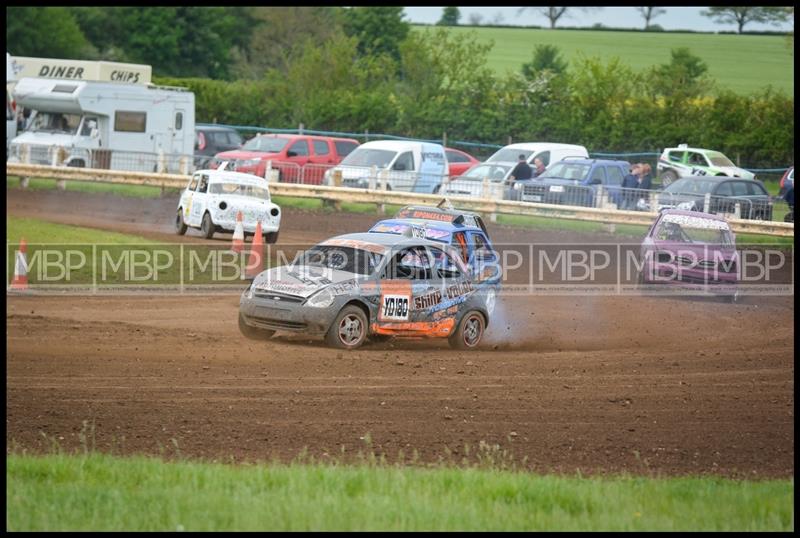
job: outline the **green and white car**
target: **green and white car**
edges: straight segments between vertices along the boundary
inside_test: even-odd
[[[718,151],[689,147],[685,144],[681,144],[677,148],[665,148],[657,163],[657,173],[663,185],[667,186],[678,178],[690,176],[724,176],[748,179],[755,179],[755,174],[733,164],[725,155]]]

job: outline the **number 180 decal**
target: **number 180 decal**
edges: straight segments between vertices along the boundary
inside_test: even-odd
[[[409,310],[409,297],[405,295],[387,295],[382,296],[380,316],[381,320],[400,320],[404,321],[408,320]]]

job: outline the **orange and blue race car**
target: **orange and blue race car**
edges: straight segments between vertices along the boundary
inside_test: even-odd
[[[400,209],[393,218],[379,221],[368,232],[373,233],[404,234],[410,229],[423,229],[424,238],[453,248],[481,285],[499,287],[501,279],[500,257],[494,248],[482,218],[478,214],[455,209],[444,199],[438,206],[408,206]]]

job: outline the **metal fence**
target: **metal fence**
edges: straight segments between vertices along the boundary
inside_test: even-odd
[[[254,160],[230,161],[228,169],[254,174],[273,182],[312,185],[325,185],[475,198],[483,200],[531,202],[565,206],[652,212],[671,207],[716,213],[749,220],[786,221],[794,214],[782,198],[774,197],[768,200],[739,197],[700,196],[689,199],[684,195],[667,193],[660,190],[625,189],[612,185],[556,185],[532,181],[511,185],[485,178],[481,180],[469,179],[463,176],[451,179],[446,175],[426,174],[410,171],[311,163],[301,166],[295,163]],[[188,174],[194,171],[193,156],[159,153],[151,153],[110,150],[78,150],[52,146],[26,144],[12,145],[8,161],[29,164],[82,167],[103,170],[116,170],[157,173]],[[220,162],[214,162],[210,167],[215,168]]]
[[[12,144],[9,149],[8,161],[26,164],[37,164],[55,166],[67,166],[85,168],[142,172],[163,173],[188,174],[194,170],[193,155],[139,152],[105,149],[70,148],[56,145],[28,144]]]

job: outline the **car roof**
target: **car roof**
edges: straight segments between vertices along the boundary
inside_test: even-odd
[[[282,138],[292,140],[303,138],[322,140],[333,140],[353,142],[360,144],[357,140],[350,138],[334,137],[318,135],[295,134],[283,133],[257,133],[255,137]]]
[[[444,150],[444,149],[440,144],[418,141],[396,140],[376,140],[374,141],[370,141],[360,145],[359,149],[364,148],[384,149],[396,151],[411,149],[418,147],[421,144],[428,144],[440,147]]]
[[[404,235],[363,232],[345,234],[329,238],[321,243],[332,240],[341,240],[356,241],[366,243],[376,244],[390,248],[396,246],[404,247],[405,246],[428,246],[442,248],[442,243],[426,239],[410,237]]]
[[[583,146],[575,144],[556,143],[546,142],[526,142],[522,143],[515,143],[505,146],[500,149],[520,149],[531,150],[547,148],[562,149],[562,148],[571,149],[580,148],[585,149]]]
[[[729,181],[743,181],[748,182],[761,183],[760,181],[753,179],[745,178],[741,177],[719,176],[684,176],[677,179],[676,182],[682,180],[708,180],[716,182]]]
[[[600,164],[619,164],[625,166],[630,166],[630,163],[628,161],[612,159],[597,159],[591,158],[573,157],[569,157],[552,164],[564,162],[568,163],[589,164],[597,163]]]
[[[460,228],[467,228],[476,227],[486,232],[482,218],[479,214],[450,207],[443,207],[423,205],[411,205],[401,208],[394,216],[395,219],[407,219],[420,220],[426,222],[432,222],[449,223]]]
[[[457,225],[450,222],[433,221],[424,219],[412,218],[391,218],[381,220],[375,223],[374,227],[380,224],[385,224],[389,225],[394,224],[405,224],[440,230],[449,232],[460,231],[467,231],[471,230],[478,231],[482,231],[480,227],[468,225]],[[382,233],[380,232],[368,232],[371,233]]]
[[[660,216],[669,215],[674,215],[691,216],[705,218],[718,221],[727,222],[726,219],[718,215],[714,214],[688,210],[675,209],[669,208],[670,209],[665,209],[660,212]]]
[[[684,151],[705,152],[719,153],[722,154],[722,152],[718,150],[702,148],[690,147],[673,147],[669,148],[666,148],[665,151],[680,150]]]
[[[206,169],[208,170],[199,170],[194,173],[196,174],[200,173],[209,175],[209,183],[232,182],[250,185],[255,185],[263,187],[268,187],[268,182],[262,177],[251,174],[225,170]]]

